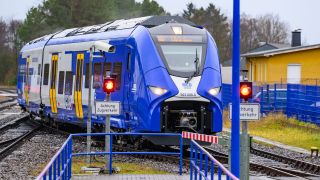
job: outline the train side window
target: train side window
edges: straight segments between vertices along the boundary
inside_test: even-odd
[[[115,63],[114,64],[113,70],[113,74],[115,77],[116,85],[116,89],[119,90],[120,90],[121,84],[121,80],[122,66],[122,62],[117,62]]]
[[[41,68],[41,64],[38,64],[38,75],[40,75]]]
[[[127,70],[130,71],[131,65],[131,53],[128,53],[127,58]]]
[[[65,91],[65,95],[72,95],[73,81],[73,75],[72,71],[67,71],[66,73],[65,88],[64,87]]]
[[[85,70],[86,68],[85,75],[85,88],[89,88],[89,63],[86,63]]]
[[[101,63],[95,63],[94,66],[94,77],[93,84],[93,88],[99,89],[101,86],[101,79],[100,81],[101,77]]]
[[[110,73],[112,66],[113,65],[109,62],[105,62],[104,65],[103,74],[104,72],[103,77],[107,76],[106,75],[106,72],[109,71]]]
[[[63,94],[64,79],[65,73],[64,71],[60,71],[59,73],[59,77],[58,84],[59,82],[58,87],[58,94]]]
[[[45,64],[44,67],[44,74],[43,81],[43,85],[48,85],[49,71],[49,64]]]

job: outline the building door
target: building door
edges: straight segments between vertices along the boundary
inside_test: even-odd
[[[287,83],[294,84],[299,84],[301,80],[301,65],[299,64],[288,64],[287,71]]]

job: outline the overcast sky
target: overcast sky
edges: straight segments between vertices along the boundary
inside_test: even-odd
[[[302,40],[304,44],[320,44],[320,25],[319,21],[320,15],[320,0],[241,0],[241,12],[254,16],[262,15],[267,13],[271,13],[279,15],[281,19],[289,25],[290,30],[298,29],[298,28],[302,29]],[[209,3],[212,3],[221,9],[228,17],[232,17],[232,4],[233,0],[155,0],[167,11],[173,14],[180,14],[186,8],[185,4],[192,2],[198,7],[202,6],[207,7]],[[15,19],[24,19],[28,9],[41,3],[44,0],[0,0],[1,4],[0,9],[0,17],[6,20]],[[136,0],[141,2],[143,0]]]

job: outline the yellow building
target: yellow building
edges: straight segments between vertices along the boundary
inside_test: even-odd
[[[320,44],[315,45],[303,46],[285,48],[262,51],[244,54],[242,56],[246,61],[246,66],[248,69],[248,79],[258,84],[271,83],[285,83],[320,84]]]

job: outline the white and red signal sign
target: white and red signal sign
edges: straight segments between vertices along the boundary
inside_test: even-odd
[[[211,143],[218,144],[218,136],[208,135],[204,134],[194,133],[190,132],[182,131],[182,137],[187,139],[191,139],[199,141],[207,142]]]

